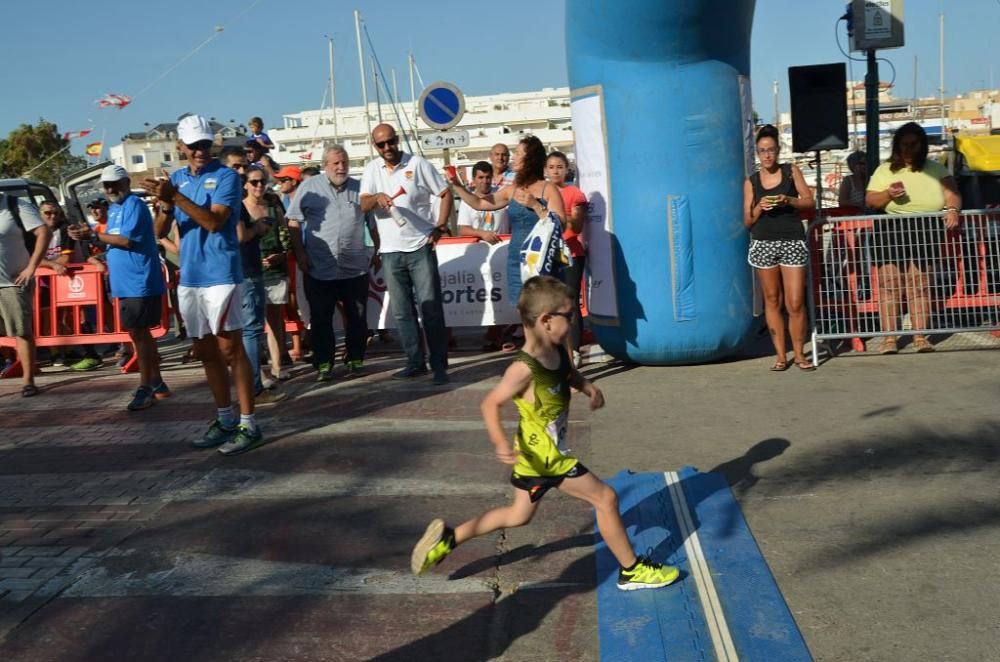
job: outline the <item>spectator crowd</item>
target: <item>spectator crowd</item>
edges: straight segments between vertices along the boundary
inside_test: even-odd
[[[108,165],[100,174],[101,196],[89,202],[87,223],[71,223],[58,203],[44,202],[37,210],[31,201],[4,194],[0,200],[0,334],[16,338],[16,351],[4,350],[5,365],[21,364],[24,398],[40,393],[34,382],[38,358],[81,372],[99,369],[112,350],[119,367],[132,360],[138,367],[139,383],[126,409],[139,412],[172,395],[160,372],[160,356],[151,330],[163,325],[164,296],[170,296],[180,338],[193,341],[187,357],[201,361],[217,412],[207,432],[192,444],[228,455],[245,452],[265,443],[255,409],[287,399],[282,387],[295,360],[311,359],[317,382],[364,375],[366,350],[375,330],[368,328],[369,274],[380,271],[388,289],[390,314],[407,363],[391,377],[404,381],[429,377],[433,385],[448,385],[448,352],[452,337],[445,320],[436,244],[452,231],[450,221],[458,197],[456,234],[495,245],[510,236],[517,247],[540,219],[557,216],[575,261],[563,274],[572,299],[578,302],[585,252],[582,233],[587,203],[582,191],[567,183],[570,162],[561,152],[547,153],[537,137],[524,137],[512,151],[503,143],[493,146],[489,159],[446,177],[420,155],[403,152],[395,127],[380,123],[370,135],[378,156],[368,163],[360,179],[349,175],[349,154],[340,144],[326,147],[321,169],[277,165],[267,153],[274,147],[259,117],[250,118],[247,144],[219,150],[208,119],[188,114],[177,123],[178,148],[188,164],[165,177],[133,182],[122,165]],[[87,264],[105,280],[107,296],[99,311],[57,308],[59,334],[108,332],[115,319],[130,341],[109,349],[93,345],[35,348],[34,306],[51,306],[53,277],[34,277],[41,266],[63,277],[78,264]],[[519,324],[488,328],[483,349],[513,352],[525,341]],[[513,308],[521,288],[518,250],[509,250],[507,299]],[[564,343],[577,367],[582,321],[577,311]],[[344,351],[337,357],[334,315],[341,311]],[[303,330],[285,334],[289,317]],[[177,266],[163,259],[167,253],[177,256]]]

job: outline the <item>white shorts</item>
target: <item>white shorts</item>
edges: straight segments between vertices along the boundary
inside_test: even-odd
[[[241,284],[224,284],[205,287],[178,286],[178,307],[189,337],[197,339],[209,335],[217,335],[221,331],[233,331],[243,328],[241,290]]]

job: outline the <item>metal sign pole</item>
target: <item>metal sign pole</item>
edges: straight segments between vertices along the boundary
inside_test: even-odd
[[[875,49],[867,49],[867,71],[865,80],[866,100],[866,149],[868,174],[873,173],[879,164],[880,149],[879,144],[880,135],[879,130],[879,92],[878,69]]]

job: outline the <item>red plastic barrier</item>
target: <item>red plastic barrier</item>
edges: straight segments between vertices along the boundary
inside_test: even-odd
[[[33,302],[34,339],[37,347],[123,343],[132,341],[121,325],[117,299],[108,299],[105,287],[106,280],[100,268],[90,263],[66,265],[67,275],[61,276],[45,266],[36,269]],[[168,332],[170,314],[168,298],[165,293],[162,299],[161,324],[150,331],[154,339],[162,337]],[[86,308],[94,308],[96,312],[95,330],[87,333],[83,328]],[[138,371],[137,358],[133,351],[132,359],[121,369],[122,373]],[[7,378],[21,376],[20,365],[17,361],[6,373]],[[16,339],[0,336],[0,346],[16,347]]]

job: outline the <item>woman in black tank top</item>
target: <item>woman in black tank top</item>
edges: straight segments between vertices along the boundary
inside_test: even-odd
[[[763,289],[766,321],[776,353],[776,359],[771,371],[784,371],[788,366],[782,300],[789,319],[789,329],[796,366],[803,370],[814,370],[804,353],[807,321],[804,305],[806,272],[808,254],[800,212],[813,206],[813,196],[797,165],[778,163],[779,147],[777,128],[767,124],[758,131],[756,143],[761,169],[746,179],[744,186],[744,224],[753,234],[747,261],[754,267]]]

